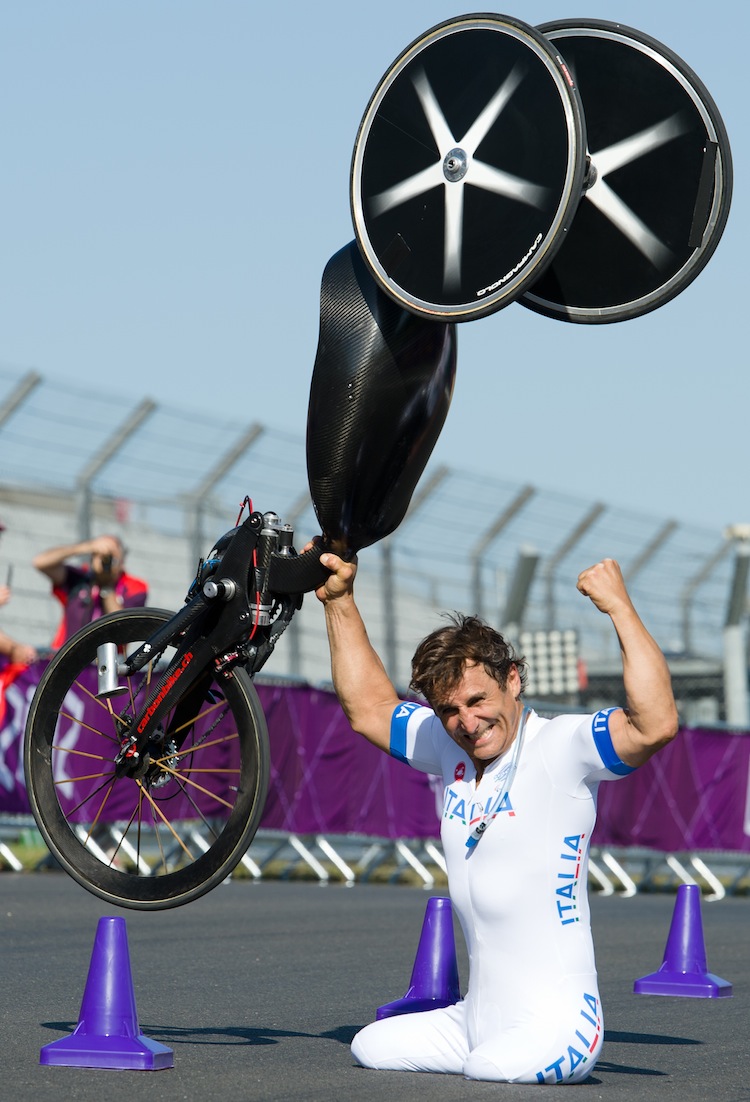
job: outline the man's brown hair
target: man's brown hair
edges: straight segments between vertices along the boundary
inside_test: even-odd
[[[454,612],[448,615],[449,625],[435,630],[418,645],[412,660],[412,675],[410,687],[421,695],[433,706],[451,695],[460,681],[467,664],[482,665],[488,675],[498,683],[501,689],[505,689],[511,669],[515,666],[519,672],[522,693],[526,685],[526,663],[522,657],[517,656],[512,645],[498,632],[479,617]]]

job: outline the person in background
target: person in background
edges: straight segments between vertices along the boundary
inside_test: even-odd
[[[53,594],[62,604],[64,611],[63,619],[52,642],[53,649],[57,649],[68,639],[88,623],[106,614],[125,608],[144,606],[148,598],[148,586],[144,580],[127,573],[124,568],[126,550],[121,540],[116,535],[103,535],[77,543],[52,548],[38,554],[33,560],[33,566],[51,580]],[[88,564],[74,565],[68,560],[88,558]]]
[[[0,629],[0,656],[8,659],[9,663],[29,665],[35,661],[38,657],[36,649],[31,645],[19,642]],[[8,586],[0,586],[0,606],[5,605],[10,597],[10,590]]]
[[[10,664],[18,664],[29,665],[37,659],[38,655],[36,649],[31,645],[19,642],[5,632],[0,629],[0,657],[6,658]],[[6,605],[11,598],[10,575],[10,567],[8,583],[0,586],[0,607]],[[5,524],[0,521],[0,536],[6,529]]]

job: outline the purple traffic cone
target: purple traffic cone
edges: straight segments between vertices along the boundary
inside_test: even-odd
[[[662,965],[657,972],[638,979],[634,982],[634,993],[645,994],[711,998],[731,996],[733,992],[731,983],[708,972],[701,915],[701,893],[698,885],[681,885],[678,889],[676,901]]]
[[[99,920],[78,1024],[73,1033],[43,1047],[40,1054],[40,1064],[96,1068],[154,1070],[174,1067],[173,1051],[140,1033],[130,966],[125,919],[117,917],[104,917]]]
[[[433,897],[428,901],[419,944],[408,990],[402,998],[382,1006],[377,1010],[376,1019],[435,1009],[455,1004],[461,1000],[455,943],[451,902],[449,898]]]

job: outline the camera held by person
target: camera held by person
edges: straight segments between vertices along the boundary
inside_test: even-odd
[[[147,603],[148,589],[146,581],[126,573],[124,566],[126,550],[120,538],[114,535],[103,535],[79,543],[52,548],[37,555],[32,564],[51,580],[54,594],[64,607],[64,617],[51,646],[56,649],[86,624],[99,617],[122,608],[143,606]],[[68,559],[89,559],[79,565],[72,565]]]

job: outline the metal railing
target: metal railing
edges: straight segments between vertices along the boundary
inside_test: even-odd
[[[418,639],[436,625],[443,610],[477,611],[518,639],[520,634],[557,629],[575,633],[582,666],[593,692],[610,693],[620,663],[616,639],[606,618],[598,616],[574,589],[581,568],[608,555],[619,558],[640,612],[671,662],[684,723],[737,723],[737,655],[740,655],[740,699],[746,690],[747,578],[737,575],[749,542],[738,528],[727,533],[619,508],[616,503],[590,502],[558,491],[501,479],[487,472],[428,465],[406,517],[394,535],[360,554],[359,594],[372,637],[397,685],[409,682],[410,658]],[[0,539],[0,583],[13,563],[13,599],[0,613],[2,628],[32,644],[48,645],[59,620],[59,608],[30,562],[38,550],[113,529],[129,546],[128,569],[149,581],[151,605],[178,608],[198,562],[217,535],[235,524],[241,501],[249,494],[256,505],[294,521],[299,543],[319,530],[306,484],[305,438],[254,421],[251,425],[158,406],[149,399],[99,391],[85,393],[0,364],[0,518],[7,528]],[[316,682],[328,679],[323,621],[314,599],[309,599],[272,660],[267,672]],[[734,673],[728,702],[725,693],[727,669]]]

